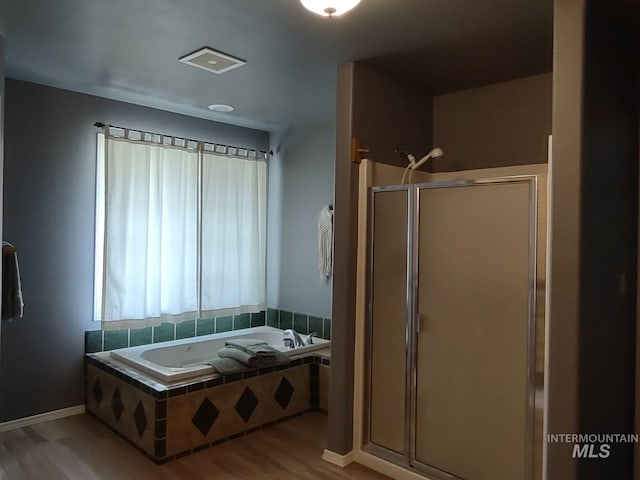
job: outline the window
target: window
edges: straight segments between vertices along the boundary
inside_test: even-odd
[[[99,134],[98,145],[96,244],[95,317],[105,329],[137,327],[204,317],[235,314],[265,309],[266,181],[266,162],[264,158],[222,154],[215,146],[173,139],[166,145],[166,138],[124,130],[122,136]]]

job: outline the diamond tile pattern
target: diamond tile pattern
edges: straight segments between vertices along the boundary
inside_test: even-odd
[[[119,388],[116,388],[111,400],[112,410],[117,423],[120,419],[124,410],[124,406],[122,400]]]
[[[101,386],[100,379],[101,378],[97,377],[96,378],[93,385],[92,390],[93,397],[96,403],[96,405],[99,409],[103,396],[102,388]]]
[[[294,393],[294,389],[290,382],[285,378],[283,377],[275,393],[274,397],[276,401],[281,407],[284,411],[288,406]]]
[[[215,422],[219,414],[219,410],[215,406],[208,398],[205,398],[191,420],[193,425],[198,429],[203,436],[207,435]]]
[[[141,399],[138,403],[134,412],[134,419],[137,431],[141,439],[147,427],[147,422],[146,413]]]
[[[235,406],[236,411],[244,421],[246,424],[258,405],[258,400],[252,391],[248,386],[242,394],[239,399]]]
[[[316,386],[321,380],[323,371],[328,369],[315,360],[310,363],[299,359],[283,366],[284,370],[272,368],[260,369],[257,376],[246,378],[240,375],[239,381],[229,382],[229,375],[197,383],[189,388],[182,386],[165,391],[147,391],[154,386],[140,383],[133,371],[130,378],[123,378],[122,372],[113,368],[106,362],[99,364],[96,357],[88,357],[87,373],[87,406],[89,411],[150,456],[160,464],[214,444],[218,444],[304,412],[311,406],[327,406],[318,395],[323,393],[323,387]],[[327,390],[325,381],[324,391],[325,395]],[[100,408],[95,407],[100,401]]]

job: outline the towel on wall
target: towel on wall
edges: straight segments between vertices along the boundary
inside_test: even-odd
[[[3,241],[3,267],[2,290],[2,303],[1,316],[2,320],[12,320],[23,316],[24,307],[17,253],[14,247],[9,243]]]
[[[331,278],[332,272],[332,260],[333,238],[333,212],[330,206],[323,207],[318,216],[318,250],[319,258],[318,265],[321,281],[326,282]]]

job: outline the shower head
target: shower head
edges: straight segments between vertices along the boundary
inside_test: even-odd
[[[419,167],[423,164],[430,159],[435,158],[440,158],[444,157],[444,153],[442,149],[437,147],[436,147],[431,150],[431,151],[412,166],[410,167],[414,170]]]
[[[433,149],[432,149],[430,153],[428,154],[432,157],[430,158],[439,158],[444,157],[444,153],[442,149],[437,147]]]
[[[401,184],[404,184],[405,179],[408,171],[410,171],[409,176],[409,184],[411,181],[413,171],[422,165],[430,159],[435,158],[440,158],[444,157],[444,153],[441,148],[435,147],[426,155],[416,162],[416,160],[414,156],[403,151],[396,150],[396,153],[406,155],[407,159],[409,163],[405,169],[403,175]]]

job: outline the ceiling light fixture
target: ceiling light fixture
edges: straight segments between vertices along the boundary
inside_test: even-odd
[[[301,0],[301,2],[305,8],[317,14],[328,17],[339,16],[347,12],[357,6],[361,0]]]
[[[209,109],[216,112],[227,113],[233,112],[235,110],[233,106],[224,104],[212,104],[208,106]]]

